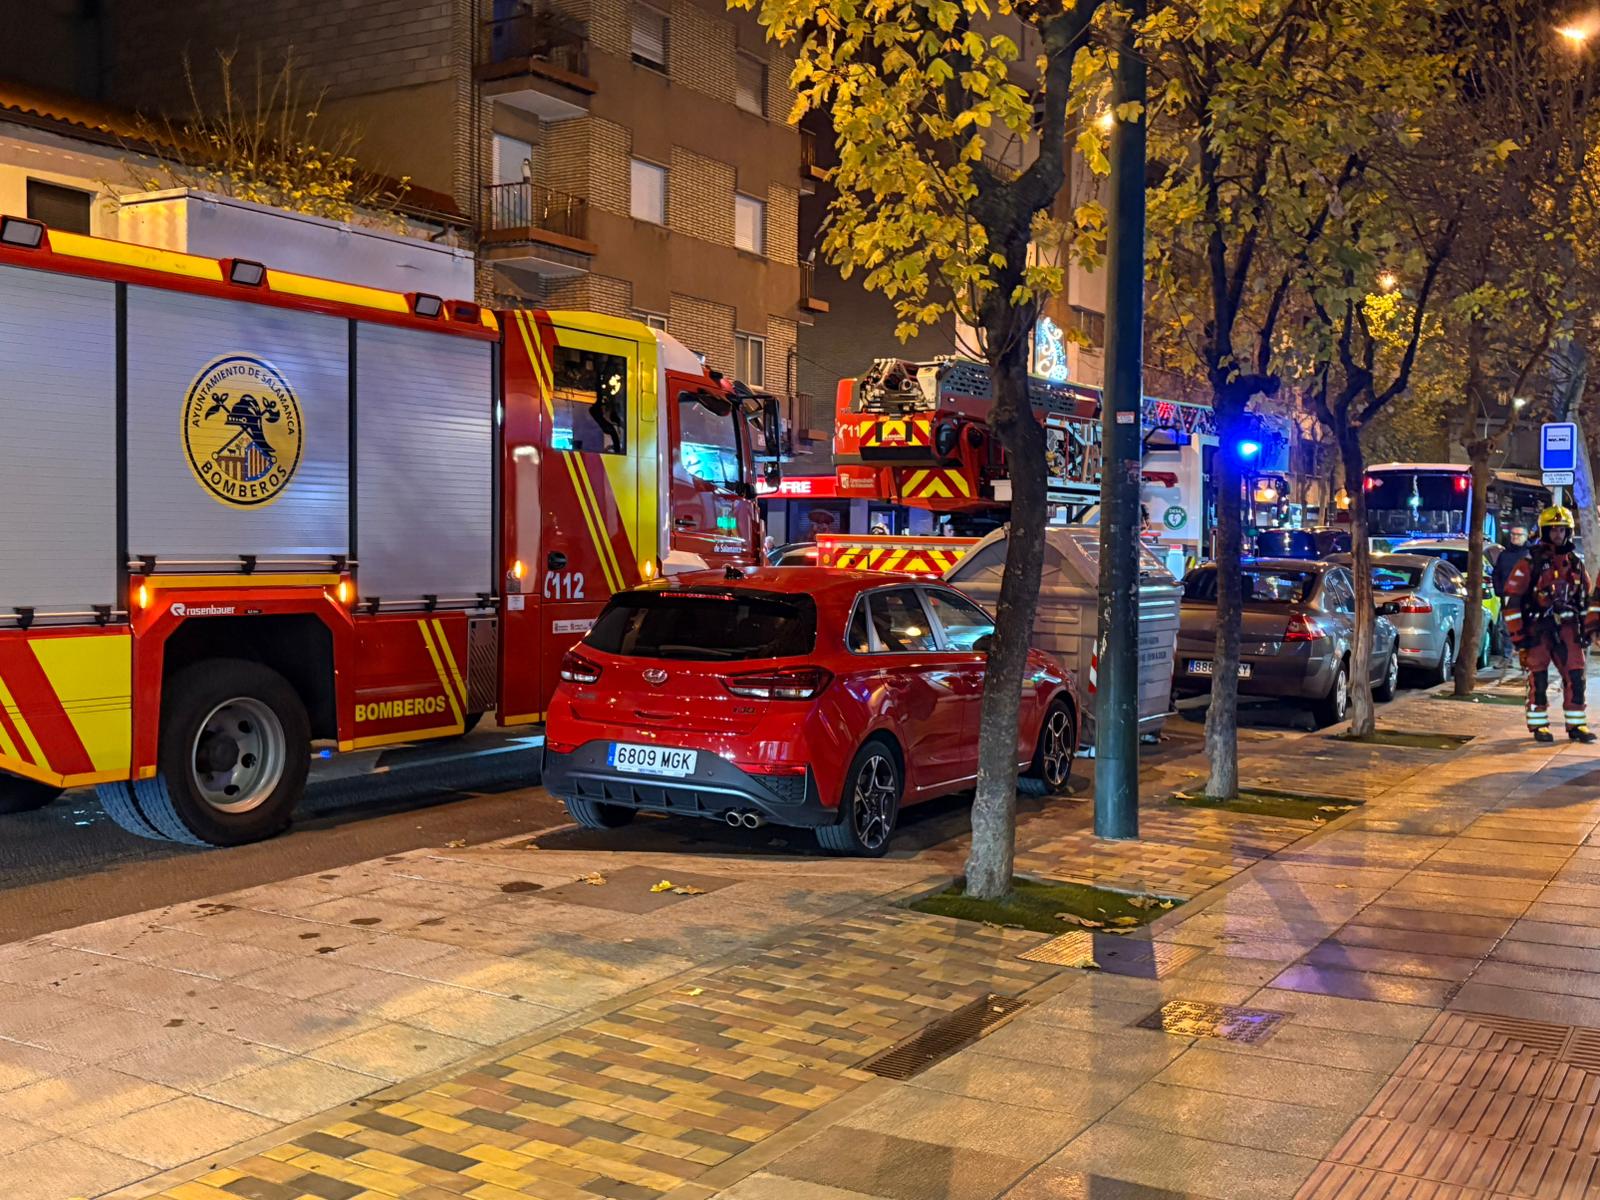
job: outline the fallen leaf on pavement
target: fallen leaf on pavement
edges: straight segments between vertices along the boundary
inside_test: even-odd
[[[594,871],[580,877],[578,881],[587,884],[594,886],[604,885],[608,880],[601,872]]]
[[[1322,812],[1342,812],[1347,810],[1344,806],[1336,805],[1325,805],[1319,807],[1317,811]]]
[[[660,893],[672,890],[676,886],[669,880],[664,879],[649,888],[651,893]]]
[[[460,848],[465,847],[467,843],[465,839],[455,839],[446,842],[445,844],[447,848]]]
[[[1135,926],[1139,924],[1138,918],[1131,916],[1121,916],[1113,919],[1113,924],[1120,926]]]
[[[1159,903],[1159,907],[1164,910],[1171,910],[1174,906],[1174,901],[1170,900],[1165,900]]]
[[[1354,886],[1347,883],[1337,883],[1333,885],[1336,889],[1343,890],[1349,890]]]
[[[1101,970],[1100,966],[1093,958],[1085,958],[1069,965],[1075,968],[1085,970]]]
[[[1154,897],[1140,896],[1130,896],[1127,901],[1130,907],[1141,909],[1145,909],[1151,907],[1155,902]]]
[[[680,885],[672,888],[673,894],[684,895],[696,895],[705,894],[705,890],[691,885]]]
[[[694,987],[686,990],[685,995],[693,997],[703,994],[704,989],[700,987]]]
[[[1080,925],[1085,924],[1084,919],[1072,913],[1064,912],[1060,912],[1056,914],[1057,919],[1068,923]]]

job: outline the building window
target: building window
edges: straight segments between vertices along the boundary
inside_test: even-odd
[[[632,159],[631,164],[631,214],[634,218],[662,225],[666,225],[667,181],[667,168],[639,159]]]
[[[1105,343],[1105,315],[1100,312],[1075,305],[1072,308],[1072,323],[1074,328],[1084,335],[1092,347],[1103,347]]]
[[[759,389],[765,386],[765,339],[757,335],[735,332],[736,360],[736,378],[753,389]]]
[[[764,60],[754,55],[740,52],[736,58],[735,101],[740,108],[759,116],[766,116],[767,76],[767,66]]]
[[[632,40],[632,57],[634,62],[662,71],[667,69],[669,38],[669,19],[667,14],[647,4],[635,3],[633,7]]]
[[[735,201],[736,218],[735,241],[737,248],[756,254],[765,254],[765,202],[736,192]]]
[[[626,450],[627,401],[628,394],[627,360],[619,356],[568,347],[558,347],[553,355],[554,377],[552,395],[551,447],[556,450],[622,455]]]
[[[631,315],[636,320],[650,328],[663,331],[667,330],[667,318],[663,315],[640,310],[635,310]]]
[[[90,234],[91,210],[94,193],[30,179],[26,183],[26,217],[42,222],[56,230],[86,235]]]

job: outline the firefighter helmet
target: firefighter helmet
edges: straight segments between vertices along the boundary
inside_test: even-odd
[[[1574,526],[1573,516],[1570,510],[1563,506],[1552,506],[1544,509],[1539,518],[1538,524],[1541,531],[1552,526],[1564,526],[1570,529]]]

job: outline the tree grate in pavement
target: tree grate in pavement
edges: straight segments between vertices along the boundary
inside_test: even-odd
[[[1207,1002],[1174,1000],[1166,1002],[1158,1009],[1134,1023],[1135,1027],[1156,1030],[1183,1037],[1209,1037],[1250,1044],[1259,1043],[1269,1037],[1285,1017],[1284,1013]]]
[[[1110,973],[1140,978],[1163,979],[1205,952],[1204,947],[1133,940],[1121,935],[1074,931],[1050,939],[1018,955],[1021,959],[1071,967],[1097,968]]]
[[[1027,1001],[995,994],[989,994],[964,1006],[937,1020],[897,1045],[862,1062],[859,1069],[886,1078],[900,1080],[912,1078],[935,1063],[976,1041],[997,1024],[1026,1006]]]
[[[1371,1196],[1573,1198],[1600,1195],[1600,1031],[1495,1014],[1443,1013],[1299,1192],[1297,1200],[1354,1200]]]

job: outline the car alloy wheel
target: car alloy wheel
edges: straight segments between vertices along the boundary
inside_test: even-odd
[[[1392,697],[1398,685],[1399,667],[1398,652],[1394,651],[1389,655],[1387,668],[1382,689]]]
[[[898,797],[897,772],[894,764],[884,752],[874,750],[862,763],[856,775],[851,818],[856,838],[864,849],[875,853],[885,845],[893,828]]]
[[[1055,707],[1049,712],[1041,739],[1041,775],[1048,789],[1055,791],[1064,785],[1070,775],[1074,750],[1072,723],[1068,714],[1063,708]]]

